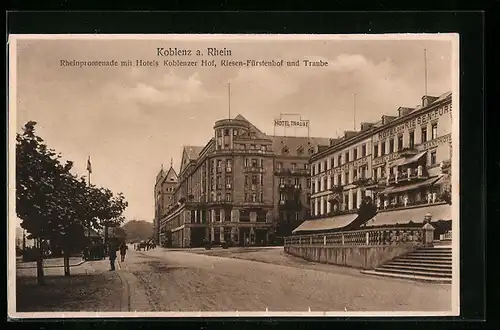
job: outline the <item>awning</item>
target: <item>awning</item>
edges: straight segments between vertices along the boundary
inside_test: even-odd
[[[400,158],[395,160],[391,162],[390,161],[389,167],[399,166],[403,165],[402,164],[405,160],[405,158]]]
[[[402,166],[407,165],[413,163],[417,161],[425,155],[427,151],[423,151],[409,158],[404,159],[404,161],[399,165]]]
[[[378,213],[370,220],[366,223],[366,227],[395,225],[400,224],[406,224],[411,221],[415,223],[423,223],[425,215],[428,213],[432,216],[431,222],[442,220],[451,220],[451,205],[445,204],[426,206],[415,208],[409,208],[401,210],[382,211]]]
[[[396,193],[404,191],[409,191],[424,187],[429,186],[433,184],[438,180],[441,178],[439,177],[433,177],[421,182],[399,186],[394,186],[388,187],[381,191],[380,194],[389,194]]]
[[[326,218],[310,220],[305,221],[295,229],[291,232],[294,234],[298,232],[319,231],[329,230],[342,228],[346,226],[356,219],[358,215],[354,213],[355,214],[348,214],[342,215]]]

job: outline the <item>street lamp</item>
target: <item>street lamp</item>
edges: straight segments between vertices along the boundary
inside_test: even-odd
[[[427,213],[424,217],[424,224],[429,223],[431,222],[432,216],[430,213]]]

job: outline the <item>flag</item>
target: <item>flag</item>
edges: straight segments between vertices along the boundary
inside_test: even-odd
[[[87,167],[87,171],[90,173],[92,173],[92,168],[91,164],[90,157],[88,158]]]

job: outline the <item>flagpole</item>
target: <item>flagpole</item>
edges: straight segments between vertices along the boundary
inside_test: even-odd
[[[228,108],[229,120],[231,120],[231,85],[232,84],[228,83]]]
[[[424,49],[424,90],[425,94],[423,95],[427,96],[427,51],[428,50]]]
[[[87,165],[88,179],[88,183],[89,189],[91,186],[91,167],[90,169],[91,164],[90,160],[90,156],[89,155]],[[90,239],[91,233],[91,225],[89,221],[88,230],[88,236]]]
[[[357,94],[353,93],[353,121],[354,131],[356,131],[356,95]]]

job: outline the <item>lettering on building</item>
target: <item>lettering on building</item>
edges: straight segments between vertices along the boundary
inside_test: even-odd
[[[402,132],[408,130],[418,127],[416,126],[424,125],[444,115],[448,114],[451,116],[452,105],[450,103],[420,115],[407,121],[383,131],[378,134],[378,139],[382,140]]]
[[[430,141],[424,142],[415,148],[420,151],[424,151],[442,144],[451,142],[451,133],[446,135],[439,137]],[[372,163],[373,167],[401,158],[401,152],[396,152],[384,156],[373,159]]]
[[[356,168],[367,164],[370,157],[371,156],[366,156],[364,157],[359,159],[336,167],[327,171],[325,175],[338,174],[349,170],[352,168]]]
[[[309,125],[309,120],[287,120],[275,119],[274,122],[274,126],[283,127],[308,127]]]

